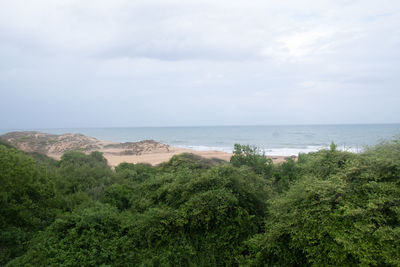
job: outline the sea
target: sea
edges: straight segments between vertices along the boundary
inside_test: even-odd
[[[202,151],[209,150],[232,152],[235,144],[249,145],[257,148],[267,155],[288,156],[311,152],[329,148],[332,141],[337,144],[338,149],[358,153],[364,151],[366,147],[370,147],[381,142],[400,138],[400,124],[347,124],[345,125],[305,125],[251,126],[209,126],[187,127],[138,127],[104,128],[76,128],[22,129],[17,130],[32,130],[55,134],[72,133],[79,133],[102,140],[118,142],[132,142],[151,139],[168,145]],[[0,134],[16,130],[14,129],[0,129]]]

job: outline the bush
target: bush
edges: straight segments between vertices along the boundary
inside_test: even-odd
[[[101,198],[104,187],[112,183],[112,181],[114,174],[107,164],[107,162],[100,152],[93,152],[89,155],[76,151],[69,151],[63,155],[59,164],[59,176],[57,182],[57,188],[64,194],[71,194],[79,192],[87,192],[94,200]]]
[[[53,184],[45,169],[37,164],[32,158],[17,150],[0,145],[0,232],[0,264],[2,265],[12,258],[21,254],[25,249],[25,242],[29,240],[37,231],[41,230],[53,221],[56,214],[55,201],[55,192]]]
[[[156,174],[156,169],[150,165],[149,164],[139,163],[135,164],[129,163],[120,163],[115,169],[118,178],[120,182],[130,182],[139,183],[151,178],[152,177]]]
[[[263,217],[266,210],[266,201],[271,193],[271,184],[247,168],[237,168],[230,166],[218,166],[205,171],[189,171],[184,167],[179,173],[175,168],[175,174],[173,178],[168,175],[161,175],[150,181],[144,182],[138,191],[146,193],[146,199],[152,200],[144,210],[138,212],[135,216],[136,218],[128,228],[130,247],[137,249],[133,262],[137,265],[143,264],[152,265],[185,265],[208,266],[235,265],[237,256],[241,253],[241,247],[244,241],[261,230],[263,223]],[[133,203],[143,203],[139,199]]]
[[[123,251],[120,250],[125,241],[123,233],[122,219],[116,208],[98,203],[90,207],[79,209],[71,213],[67,213],[59,218],[43,232],[31,241],[27,253],[20,257],[10,262],[8,266],[81,266],[89,266],[110,265],[127,266],[130,264],[125,261]]]
[[[363,154],[357,155],[334,151],[321,151],[317,153],[307,155],[299,164],[302,168],[301,175],[295,183],[287,192],[274,198],[270,202],[269,214],[266,219],[265,233],[259,235],[248,241],[248,248],[251,253],[249,264],[256,265],[273,265],[284,266],[303,265],[326,266],[352,266],[356,265],[371,266],[400,266],[400,183],[400,145],[398,141],[380,145]]]
[[[123,163],[111,171],[101,153],[84,154],[79,152],[67,152],[58,163],[36,155],[36,161],[18,150],[0,145],[0,264],[12,266],[82,265],[87,266],[238,266],[400,266],[400,140],[393,140],[368,149],[360,154],[337,151],[334,145],[328,150],[299,155],[298,162],[291,159],[276,166],[255,148],[237,145],[230,164],[186,154],[177,155],[167,162],[155,167],[149,165]]]
[[[257,174],[261,174],[267,177],[271,177],[273,170],[273,164],[272,160],[268,158],[255,147],[253,147],[246,145],[235,144],[233,154],[230,161],[231,164],[236,167],[245,166],[251,167]]]
[[[214,166],[221,164],[226,162],[219,159],[210,159],[204,158],[194,154],[188,153],[183,153],[178,155],[174,155],[168,162],[162,163],[159,166],[159,170],[165,172],[173,172],[185,168],[194,170],[198,169],[199,170],[204,170],[209,169]]]

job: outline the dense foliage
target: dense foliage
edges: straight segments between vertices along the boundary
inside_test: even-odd
[[[338,151],[333,143],[329,150],[299,155],[298,160],[288,159],[280,164],[274,164],[254,147],[235,145],[231,163],[201,158],[191,154],[181,154],[158,166],[124,163],[111,170],[101,153],[95,152],[89,155],[76,151],[67,152],[59,162],[38,154],[27,154],[0,143],[0,265],[15,266],[243,266],[400,266],[400,140],[394,140],[369,149],[360,154]]]
[[[25,242],[32,238],[35,232],[43,229],[47,226],[54,220],[56,213],[54,202],[55,191],[53,182],[47,173],[46,168],[35,162],[32,158],[17,150],[6,146],[0,145],[0,243],[0,264],[4,264],[10,259],[22,253],[25,249]]]

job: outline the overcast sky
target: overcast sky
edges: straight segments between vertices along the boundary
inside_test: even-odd
[[[76,0],[0,0],[0,128],[40,128],[75,127],[231,125],[363,123],[387,123],[400,122],[400,0],[323,1],[297,0],[204,0],[200,1],[182,0],[90,1]]]

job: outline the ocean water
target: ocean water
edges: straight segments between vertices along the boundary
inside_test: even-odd
[[[52,129],[19,129],[23,130],[35,130],[48,133],[60,134],[65,133],[80,133],[102,140],[120,142],[137,141],[151,139],[173,146],[198,150],[214,150],[232,152],[235,143],[256,146],[267,155],[278,155],[287,156],[316,151],[320,149],[328,148],[332,140],[337,144],[339,149],[355,152],[361,152],[367,146],[372,146],[382,141],[400,137],[400,124],[370,124],[366,125],[304,125],[282,126],[219,126],[185,127],[142,127],[120,128],[74,128]],[[13,129],[0,129],[1,134]]]

